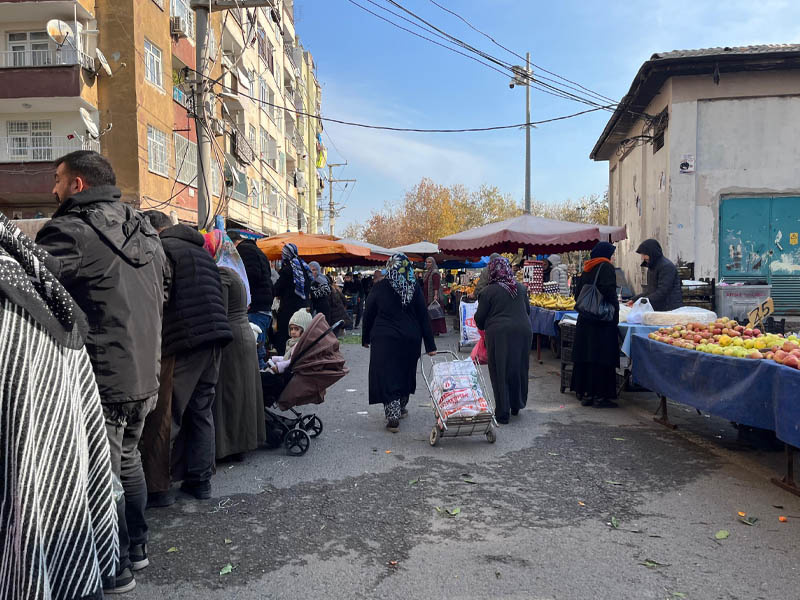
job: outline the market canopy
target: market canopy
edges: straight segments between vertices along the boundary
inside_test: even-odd
[[[341,260],[355,258],[366,259],[370,254],[370,250],[363,246],[350,244],[337,240],[334,236],[309,234],[301,232],[286,233],[267,238],[263,238],[255,242],[269,260],[277,260],[281,258],[284,245],[288,243],[293,243],[297,246],[300,257],[307,261],[317,261],[325,265]]]
[[[345,238],[338,241],[350,245],[363,247],[368,249],[370,253],[367,257],[349,257],[340,262],[335,263],[339,266],[352,266],[381,265],[385,264],[394,253],[392,250],[370,243],[352,239]]]
[[[428,256],[436,256],[440,254],[440,248],[436,244],[426,241],[422,241],[420,242],[398,247],[391,249],[393,253],[403,253],[410,258],[416,258],[414,257],[424,258]]]
[[[618,241],[627,238],[625,227],[614,227],[562,221],[526,214],[514,218],[486,225],[441,238],[438,245],[441,252],[452,255],[465,256],[485,255],[493,252],[506,253],[517,253],[521,247],[528,254],[545,254],[590,249],[599,241]]]

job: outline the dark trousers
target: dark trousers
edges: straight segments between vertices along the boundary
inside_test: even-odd
[[[264,312],[252,312],[248,313],[248,321],[259,327],[263,332],[258,335],[257,344],[257,352],[260,370],[266,369],[267,364],[268,354],[267,350],[269,339],[269,333],[272,322],[272,315]]]
[[[146,417],[156,405],[157,395],[143,401],[115,404],[103,404],[103,409],[110,448],[112,471],[119,477],[125,492],[117,504],[119,535],[119,572],[130,566],[129,551],[131,546],[146,543],[148,530],[144,515],[147,501],[147,488],[139,448],[139,444]]]
[[[170,456],[172,417],[173,374],[176,356],[172,356],[162,356],[159,393],[156,407],[146,418],[140,445],[143,469],[147,484],[148,493],[168,492],[171,483],[170,472]]]
[[[361,322],[364,310],[364,300],[360,296],[357,300],[355,311],[355,325],[354,323],[355,329],[359,327]]]
[[[172,414],[172,476],[175,481],[183,481],[189,483],[200,483],[209,481],[212,475],[215,461],[215,432],[213,416],[213,407],[222,351],[220,346],[214,344],[176,356],[173,375]]]

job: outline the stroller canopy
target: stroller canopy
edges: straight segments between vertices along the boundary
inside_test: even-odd
[[[326,389],[345,376],[349,371],[345,366],[345,361],[339,350],[339,341],[322,314],[317,314],[298,341],[293,352],[289,369],[292,375],[278,400],[279,407],[283,410],[306,404],[318,404],[323,403]]]

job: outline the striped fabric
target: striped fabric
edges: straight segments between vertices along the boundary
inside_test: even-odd
[[[118,556],[116,507],[113,499],[109,449],[99,397],[90,362],[85,350],[71,350],[59,344],[25,309],[0,296],[0,463],[4,474],[0,482],[0,596],[3,600],[42,599],[70,599],[94,597],[101,591],[101,576],[113,575]]]

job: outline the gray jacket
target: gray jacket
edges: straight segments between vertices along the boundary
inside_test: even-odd
[[[664,256],[662,249],[658,241],[654,239],[648,239],[641,243],[636,252],[640,254],[647,254],[650,260],[641,264],[647,268],[647,279],[644,286],[644,292],[634,297],[634,301],[642,297],[647,297],[655,311],[669,311],[682,306],[682,298],[681,281],[676,266]]]
[[[569,291],[568,274],[566,266],[562,264],[560,255],[554,254],[549,256],[547,260],[551,263],[552,267],[550,273],[549,282],[557,282],[559,285],[559,294],[565,296],[569,295]]]

